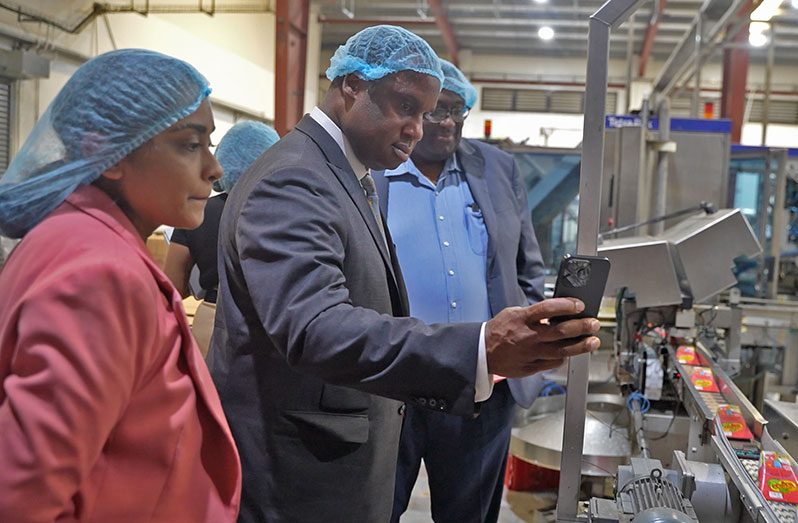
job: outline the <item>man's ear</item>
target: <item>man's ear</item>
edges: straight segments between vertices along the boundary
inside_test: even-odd
[[[342,86],[342,91],[345,97],[353,99],[361,92],[365,91],[367,88],[367,82],[363,80],[354,74],[348,74],[343,77]]]

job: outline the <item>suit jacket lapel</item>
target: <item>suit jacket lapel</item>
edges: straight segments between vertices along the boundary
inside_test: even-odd
[[[485,166],[484,159],[479,151],[468,143],[465,139],[462,139],[457,152],[459,161],[465,172],[465,178],[474,199],[477,204],[482,211],[488,237],[487,256],[487,266],[491,267],[496,254],[496,247],[493,239],[499,226],[490,196],[484,172]]]
[[[307,115],[297,124],[296,129],[310,137],[319,147],[326,158],[331,169],[348,194],[367,226],[389,273],[398,289],[397,277],[395,273],[391,256],[387,249],[378,225],[372,213],[364,191],[339,145],[314,119]],[[386,229],[386,240],[390,242],[388,234]]]

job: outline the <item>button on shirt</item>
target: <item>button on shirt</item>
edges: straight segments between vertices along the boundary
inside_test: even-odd
[[[487,234],[482,213],[466,182],[464,173],[453,155],[446,163],[437,183],[433,183],[418,170],[411,159],[384,174],[389,183],[388,222],[407,288],[411,315],[430,323],[482,322],[491,318],[486,281]]]

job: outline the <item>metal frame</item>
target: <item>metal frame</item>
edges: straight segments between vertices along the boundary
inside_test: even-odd
[[[610,31],[625,21],[644,0],[608,0],[590,18],[589,22],[584,124],[580,173],[580,196],[577,241],[577,253],[584,255],[595,255],[597,250],[603,166],[605,117],[608,71]],[[590,355],[586,354],[569,359],[565,417],[557,510],[557,522],[577,521],[581,472],[581,467],[587,399],[588,374]]]
[[[714,49],[710,44],[718,38],[734,16],[739,13],[746,0],[734,0],[729,4],[724,0],[708,0],[696,15],[690,28],[681,41],[675,46],[673,51],[653,82],[655,94],[659,97],[668,97],[680,78],[692,70],[700,61],[700,57],[692,58],[696,48],[696,36],[701,36],[700,52],[705,53]],[[708,19],[707,13],[713,12],[722,11],[721,15],[715,19]]]

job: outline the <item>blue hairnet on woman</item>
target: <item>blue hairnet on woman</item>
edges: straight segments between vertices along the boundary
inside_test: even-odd
[[[248,121],[243,121],[236,124],[224,135],[216,149],[215,155],[223,170],[223,175],[218,182],[219,192],[229,192],[240,177],[258,157],[280,139],[278,133],[270,126],[260,122]]]
[[[220,221],[228,193],[243,174],[256,160],[280,138],[273,128],[263,123],[251,121],[242,121],[233,126],[223,137],[216,149],[215,155],[223,170],[223,175],[214,185],[215,190],[224,192],[210,199],[206,207],[204,220],[201,226],[194,229],[176,229],[172,235],[164,270],[183,297],[190,295],[189,282],[191,271],[195,264],[199,271],[199,287],[197,296],[203,298],[193,318],[192,331],[203,357],[207,355],[215,318],[217,290],[219,279],[217,265],[217,247]]]
[[[242,480],[239,459],[214,386],[187,325],[180,295],[146,250],[145,240],[159,224],[190,228],[200,225],[213,182],[221,176],[221,168],[210,150],[210,135],[214,128],[207,81],[189,63],[147,50],[120,50],[98,56],[81,66],[59,92],[0,180],[0,232],[22,239],[0,272],[0,488],[0,521],[236,521]]]

